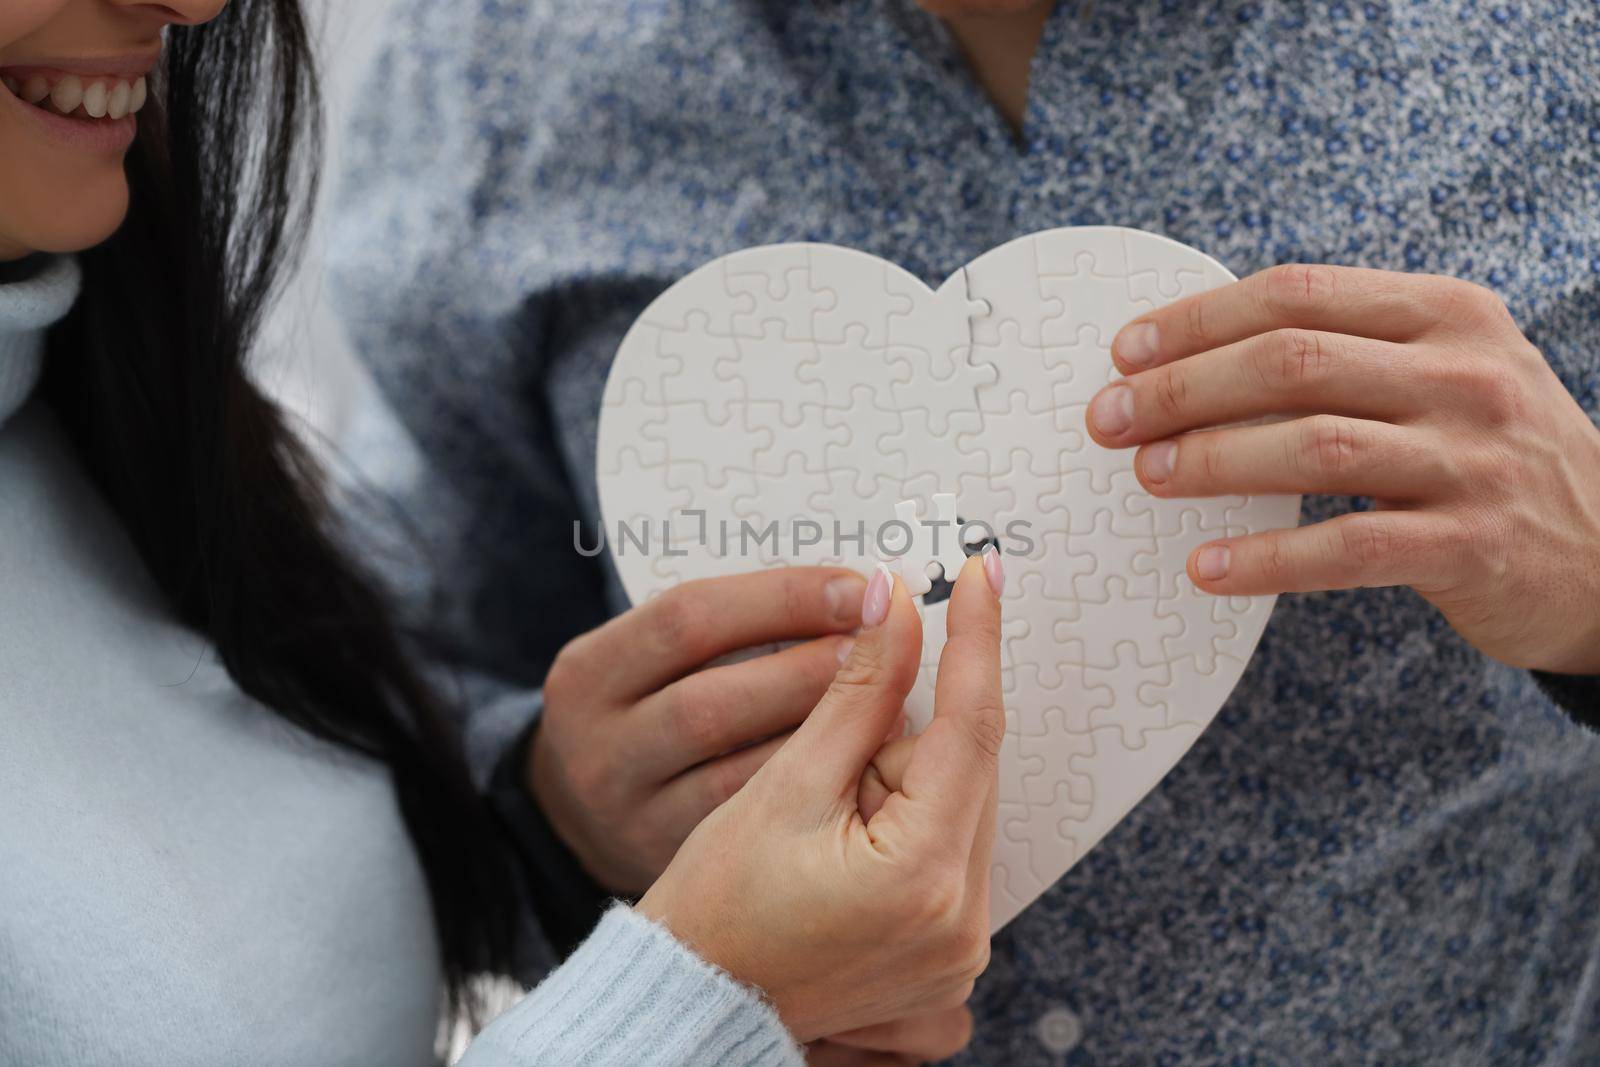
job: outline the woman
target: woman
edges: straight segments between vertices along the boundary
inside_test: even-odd
[[[511,872],[453,746],[443,707],[407,660],[371,584],[328,536],[314,471],[244,369],[257,320],[294,240],[293,209],[308,185],[289,162],[315,103],[304,29],[294,0],[10,0],[0,11],[0,576],[0,1061],[34,1063],[407,1063],[434,1059],[441,1024],[478,1014],[472,978],[506,969],[512,933]],[[963,1043],[961,1004],[986,959],[988,861],[999,737],[998,557],[974,558],[956,585],[935,723],[920,738],[883,745],[917,669],[921,626],[907,595],[881,571],[861,594],[861,629],[818,709],[747,785],[697,830],[636,908],[616,907],[564,967],[487,1029],[467,1053],[470,1063],[792,1063],[815,1038],[936,1057]],[[673,612],[669,597],[641,611]]]

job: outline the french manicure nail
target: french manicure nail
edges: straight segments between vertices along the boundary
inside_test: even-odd
[[[993,593],[997,598],[1002,596],[1004,585],[1004,571],[1000,554],[994,545],[990,544],[985,547],[983,554],[983,564],[986,577]]]
[[[854,576],[835,578],[826,584],[824,591],[827,606],[833,618],[841,624],[854,622],[861,610],[863,584],[859,578]]]
[[[893,585],[893,576],[887,565],[879,563],[867,587],[862,601],[861,622],[864,628],[874,627],[882,623],[888,615]]]
[[[1163,441],[1149,446],[1144,453],[1142,464],[1146,477],[1153,482],[1164,482],[1170,477],[1175,465],[1175,458],[1178,446],[1175,441]]]
[[[1129,386],[1118,384],[1105,389],[1091,403],[1090,416],[1099,432],[1110,437],[1121,434],[1131,426],[1133,421],[1133,396]]]
[[[1116,355],[1126,364],[1136,367],[1143,367],[1153,362],[1158,355],[1159,335],[1155,323],[1138,323],[1127,326],[1118,336],[1115,343]]]
[[[1212,545],[1201,548],[1196,558],[1196,572],[1201,579],[1207,581],[1217,581],[1227,576],[1231,558],[1231,551],[1227,546]]]
[[[837,643],[836,652],[838,663],[842,666],[848,658],[855,642],[854,638],[843,638]]]

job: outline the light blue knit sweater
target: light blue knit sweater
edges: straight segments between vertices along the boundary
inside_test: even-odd
[[[426,888],[382,768],[310,740],[242,696],[199,638],[175,625],[120,528],[81,472],[48,409],[28,400],[39,378],[43,331],[67,312],[79,288],[76,265],[59,259],[30,280],[0,286],[0,754],[0,1064],[158,1064],[423,1064],[433,1062],[441,988]],[[629,908],[617,907],[563,968],[486,1030],[467,1052],[470,1067],[536,1064],[793,1064],[800,1055],[771,1008]]]

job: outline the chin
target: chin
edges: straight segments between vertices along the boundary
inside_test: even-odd
[[[119,167],[114,173],[97,176],[80,176],[80,180],[53,187],[34,188],[0,206],[0,231],[6,236],[0,245],[18,246],[31,252],[54,253],[76,253],[95,247],[110,238],[122,224],[128,212],[130,195],[126,180]]]

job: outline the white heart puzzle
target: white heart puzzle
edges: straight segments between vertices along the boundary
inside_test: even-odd
[[[931,717],[933,672],[944,637],[939,560],[960,560],[953,529],[934,520],[956,518],[1000,544],[1006,569],[1004,667],[1007,719],[993,864],[992,927],[998,930],[1081,859],[1182,757],[1227,699],[1253,652],[1276,598],[1215,598],[1196,591],[1184,572],[1189,551],[1206,540],[1296,524],[1299,497],[1161,500],[1144,491],[1133,475],[1133,450],[1103,450],[1084,431],[1085,409],[1097,391],[1116,377],[1108,346],[1119,327],[1154,306],[1234,280],[1214,259],[1161,236],[1113,226],[1050,230],[1016,239],[979,257],[934,290],[893,264],[853,250],[818,244],[773,245],[725,255],[688,275],[654,300],[624,338],[609,377],[598,430],[597,467],[604,534],[627,594],[637,603],[681,581],[782,564],[843,564],[868,572],[881,556],[905,556],[903,574],[924,599],[923,672],[906,708],[917,730]]]

